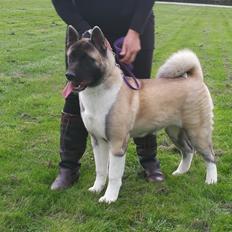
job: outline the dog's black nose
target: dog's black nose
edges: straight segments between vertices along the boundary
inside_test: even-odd
[[[65,75],[68,81],[73,81],[75,78],[75,74],[71,72],[66,72],[66,74]]]

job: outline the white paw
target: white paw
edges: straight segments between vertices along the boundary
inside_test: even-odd
[[[95,185],[91,187],[88,189],[90,192],[96,193],[100,193],[104,187],[104,185],[102,186],[103,185],[99,186],[95,186]]]
[[[117,199],[117,197],[112,197],[104,195],[104,196],[99,199],[99,202],[102,203],[103,202],[104,203],[111,204],[111,203],[116,201]]]
[[[208,179],[204,182],[207,184],[216,184],[217,183],[217,179]]]
[[[217,176],[207,176],[205,182],[207,184],[216,184],[217,182]]]
[[[215,164],[213,163],[207,163],[207,171],[205,183],[209,184],[213,184],[217,183],[217,168]]]
[[[184,174],[185,172],[182,171],[178,169],[171,174],[175,176],[176,176]]]

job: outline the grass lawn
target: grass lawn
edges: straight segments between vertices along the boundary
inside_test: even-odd
[[[0,231],[55,231],[110,231],[213,231],[217,232],[226,231],[232,231],[232,142],[231,138],[232,130],[232,19],[232,10],[228,9],[166,5],[159,5],[155,6],[156,18],[156,49],[154,58],[153,73],[154,77],[157,69],[171,53],[181,48],[191,48],[197,53],[202,63],[205,76],[205,80],[209,87],[215,104],[215,126],[213,138],[218,164],[219,181],[217,185],[210,186],[204,185],[205,173],[205,167],[201,157],[197,155],[188,174],[180,177],[175,177],[171,175],[179,163],[180,158],[178,153],[172,146],[170,142],[162,132],[158,135],[158,154],[166,179],[165,184],[155,185],[145,182],[139,174],[140,168],[133,143],[129,146],[123,186],[118,200],[115,204],[107,205],[98,203],[99,196],[92,194],[87,191],[94,181],[94,162],[90,144],[82,161],[81,178],[75,186],[67,191],[53,192],[48,190],[57,173],[57,164],[59,160],[59,123],[63,102],[61,91],[65,83],[64,74],[64,56],[63,52],[65,25],[56,14],[50,2],[46,0],[10,0],[1,0],[0,41],[1,52],[0,57],[0,178]]]

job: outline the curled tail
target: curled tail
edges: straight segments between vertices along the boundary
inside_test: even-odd
[[[157,75],[158,78],[169,78],[188,77],[194,77],[203,80],[203,75],[201,65],[199,60],[195,53],[190,50],[186,49],[182,50],[181,50],[174,54],[166,60],[166,61],[159,69]]]

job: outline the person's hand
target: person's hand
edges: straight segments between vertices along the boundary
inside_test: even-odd
[[[135,59],[138,52],[140,51],[141,47],[139,33],[131,29],[129,29],[127,35],[125,36],[120,55],[122,56],[122,59],[120,61],[126,64],[128,64],[132,63]]]

